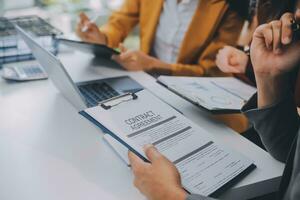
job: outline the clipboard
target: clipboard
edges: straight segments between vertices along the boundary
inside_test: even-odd
[[[114,133],[108,129],[96,120],[83,110],[78,113],[83,116],[99,128],[105,133],[108,134],[119,142],[127,148],[129,148],[127,149],[135,154],[144,161],[147,162],[149,162],[149,160],[142,155],[127,143],[124,141]],[[134,100],[138,99],[138,97],[136,93],[127,93],[120,95],[107,100],[102,101],[98,103],[98,106],[101,106],[103,109],[108,110],[123,103],[130,101],[134,101]]]
[[[158,83],[172,92],[182,98],[196,106],[203,110],[207,112],[215,115],[232,114],[239,114],[243,112],[239,109],[210,109],[200,104],[199,103],[192,100],[186,96],[182,94],[176,90],[169,87],[168,86],[168,85],[163,83],[159,81],[156,82]]]
[[[255,94],[256,89],[244,83],[237,79],[230,77],[218,77],[214,78],[202,77],[183,77],[160,76],[157,80],[158,83],[172,92],[203,110],[212,114],[240,114],[242,107],[231,106],[229,107],[225,104],[231,105],[235,105],[236,100],[242,101],[243,105],[249,100],[251,96]],[[248,96],[239,95],[238,93],[243,91],[231,91],[231,88],[227,88],[218,83],[219,81],[224,82],[229,81],[238,86],[242,88],[246,91],[248,90],[250,91],[246,93],[252,94]],[[193,94],[197,92],[202,95],[195,94]],[[206,97],[210,97],[210,99],[206,99]],[[224,108],[222,104],[224,104]]]
[[[86,42],[74,40],[67,39],[65,38],[57,37],[56,40],[59,44],[63,44],[72,48],[82,51],[82,52],[91,53],[98,57],[108,59],[112,59],[110,58],[114,55],[118,55],[121,53],[116,50],[108,47],[109,46],[104,45]]]
[[[143,90],[136,93],[127,93],[98,103],[97,107],[89,108],[79,113],[90,121],[104,132],[126,147],[130,151],[131,151],[144,161],[149,162],[142,150],[142,146],[146,144],[153,144],[159,151],[163,150],[166,157],[178,167],[179,173],[184,173],[188,171],[187,175],[181,174],[183,187],[190,193],[195,193],[199,192],[200,194],[215,197],[231,186],[252,171],[255,167],[253,161],[223,145],[208,134],[208,131],[198,126],[174,109],[146,90]],[[152,118],[148,118],[152,123],[138,127],[127,124],[128,120],[134,119],[131,117],[140,116],[151,108],[153,113]],[[200,162],[205,164],[205,172],[195,181],[189,182],[191,176],[198,174],[200,169],[195,168]],[[221,169],[226,171],[221,177],[215,176],[221,173]],[[196,188],[200,183],[207,187]],[[157,116],[161,116],[155,121],[151,120]],[[228,169],[231,163],[237,163]],[[213,182],[204,180],[217,179]],[[130,106],[135,106],[133,110]],[[208,168],[212,165],[216,167]],[[225,155],[226,159],[220,159],[224,157]],[[164,149],[167,144],[168,148]],[[145,121],[138,121],[143,123]]]

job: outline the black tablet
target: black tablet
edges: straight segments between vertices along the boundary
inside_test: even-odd
[[[117,55],[121,54],[117,51],[104,45],[86,42],[81,41],[71,40],[63,38],[56,38],[56,40],[60,43],[58,44],[63,44],[72,48],[74,48],[87,53],[91,53],[98,57],[104,58],[111,59],[112,55]]]

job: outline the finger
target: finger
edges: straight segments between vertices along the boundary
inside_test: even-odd
[[[217,57],[221,58],[224,54],[225,55],[226,50],[225,49],[225,48],[221,49],[220,49],[217,54]]]
[[[90,21],[88,17],[85,13],[82,12],[79,14],[80,20],[85,21]]]
[[[297,23],[300,23],[300,8],[298,8],[295,13],[295,19]]]
[[[83,22],[82,24],[80,20],[77,24],[76,29],[80,29],[84,26]]]
[[[216,56],[216,60],[215,58],[216,62],[219,62],[221,60],[222,56],[222,50],[219,50]]]
[[[129,151],[128,152],[128,158],[132,169],[134,174],[135,174],[143,168],[144,168],[144,166],[146,163],[140,158],[135,154],[133,152]]]
[[[229,65],[234,66],[238,65],[239,64],[239,60],[237,56],[231,56],[233,55],[230,56],[228,62],[229,60]]]
[[[225,49],[229,50],[233,47],[226,45],[225,45],[223,49],[224,49],[227,50]]]
[[[80,36],[84,33],[81,32],[82,27],[79,23],[76,27],[76,32],[79,37],[82,37]]]
[[[282,44],[286,45],[291,43],[292,41],[293,36],[293,32],[291,27],[292,23],[292,21],[294,18],[293,14],[291,13],[287,13],[285,14],[281,17],[282,25],[282,32],[281,30],[282,35],[281,38]]]
[[[217,66],[220,67],[220,66],[222,62],[220,52],[220,50],[216,56],[216,57],[215,61]]]
[[[264,38],[267,49],[271,50],[272,48],[273,41],[273,37],[272,26],[270,24],[266,24],[268,25],[263,26],[262,30],[262,34]]]
[[[119,55],[112,55],[111,59],[119,63],[121,62],[120,57]]]
[[[281,45],[282,47],[281,38],[281,32],[282,22],[278,20],[276,21],[271,22],[273,35],[273,52],[278,54],[281,53]]]
[[[123,43],[120,43],[119,46],[120,51],[123,53],[128,51],[128,50],[124,45]]]
[[[85,26],[82,26],[82,30],[80,30],[84,33],[93,32],[93,30],[98,29],[97,25],[95,23],[91,22],[87,21],[89,22],[85,22],[87,23],[83,25]]]
[[[84,25],[90,21],[86,14],[82,12],[79,14],[79,24],[82,26],[86,26]]]
[[[224,50],[220,50],[219,54],[217,55],[216,62],[217,66],[221,69],[220,70],[226,73],[230,72],[229,71],[228,59],[228,55],[227,57]]]
[[[156,148],[151,144],[147,145],[145,145],[144,148],[145,153],[150,162],[152,163],[161,158],[162,158],[162,154],[160,154]]]

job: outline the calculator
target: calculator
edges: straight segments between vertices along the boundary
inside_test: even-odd
[[[25,81],[36,80],[47,79],[48,77],[47,73],[44,70],[37,61],[27,61],[27,62],[23,62],[13,63],[3,65],[2,73],[1,74],[4,79],[18,81]]]

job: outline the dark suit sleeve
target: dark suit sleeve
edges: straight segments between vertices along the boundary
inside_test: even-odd
[[[193,195],[189,195],[186,199],[187,200],[216,200],[216,199],[208,197],[202,196],[203,195],[191,194]]]
[[[249,56],[249,60],[246,67],[246,72],[241,74],[234,74],[235,77],[239,79],[248,84],[256,87],[256,79],[254,74],[253,67]]]
[[[256,130],[259,134],[265,146],[271,155],[275,158],[280,161],[285,162],[288,156],[289,151],[296,136],[298,131],[299,125],[299,117],[295,103],[292,95],[288,94],[282,99],[278,102],[268,107],[261,109],[257,109],[257,95],[254,95],[246,105],[244,106],[243,111],[253,125]]]

